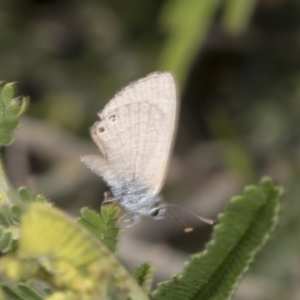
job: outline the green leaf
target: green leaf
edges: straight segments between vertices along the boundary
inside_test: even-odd
[[[243,194],[232,198],[225,209],[224,213],[219,215],[219,224],[215,226],[212,239],[206,246],[204,251],[193,256],[182,274],[174,276],[167,282],[160,284],[158,288],[153,294],[153,300],[197,299],[208,300],[229,299],[233,291],[235,286],[243,273],[248,269],[249,265],[253,260],[256,253],[266,241],[277,222],[279,207],[279,199],[282,194],[282,189],[275,186],[270,179],[264,179],[260,186],[250,186],[245,189]]]
[[[15,218],[19,221],[21,217],[22,213],[22,208],[16,205],[13,205],[10,209],[11,212],[14,218]]]
[[[112,222],[117,223],[120,215],[120,207],[117,205],[111,204],[109,205],[105,205],[101,206],[101,214],[103,218],[103,219],[106,223],[108,222]]]
[[[43,300],[44,298],[31,287],[28,285],[23,283],[19,283],[17,286],[17,288],[24,297],[26,297],[26,299],[35,300]]]
[[[10,232],[5,232],[7,233],[3,233],[0,241],[0,251],[2,252],[6,252],[10,250],[12,243],[12,233]]]
[[[21,200],[25,203],[29,203],[34,201],[34,199],[31,195],[28,189],[26,188],[28,187],[23,186],[18,189],[18,194]]]
[[[6,300],[29,300],[25,298],[14,288],[10,287],[7,285],[2,284],[1,287],[1,288],[3,292],[6,297]]]
[[[82,218],[80,218],[76,220],[77,223],[81,225],[89,231],[100,240],[102,241],[102,232],[99,231],[99,230],[89,223]]]
[[[146,293],[148,294],[150,291],[153,279],[154,274],[155,272],[155,268],[149,264],[148,263],[144,263],[135,270],[133,276],[145,292]]]
[[[5,146],[9,145],[13,142],[14,138],[14,137],[12,133],[5,130],[1,130],[0,128],[0,145],[5,145]]]
[[[7,106],[5,110],[5,114],[6,118],[16,118],[25,112],[29,104],[29,98],[25,97],[19,97],[12,100],[11,105]]]
[[[0,119],[0,126],[1,130],[6,131],[13,131],[19,127],[20,123],[20,121],[15,119]]]
[[[19,116],[25,111],[28,106],[29,102],[29,98],[25,97],[21,97],[13,98],[15,86],[15,83],[9,83],[2,87],[0,94],[1,94],[0,101],[0,145],[4,145],[6,146],[12,143],[14,139],[13,132],[15,130],[19,127],[20,121],[15,119]]]
[[[47,204],[35,202],[29,205],[28,209],[23,213],[21,223],[19,245],[17,255],[22,261],[35,262],[39,264],[47,274],[51,283],[57,288],[65,288],[77,293],[79,297],[84,294],[88,293],[94,295],[94,299],[103,299],[103,295],[112,287],[121,291],[128,298],[144,300],[148,299],[136,282],[127,272],[124,267],[120,264],[112,253],[92,234],[73,220],[58,210],[51,207]]]
[[[7,119],[0,119],[0,145],[6,145],[6,146],[12,143],[14,139],[13,134],[12,132],[18,128],[20,124],[20,122],[19,120]]]
[[[7,228],[11,225],[11,223],[7,217],[5,213],[0,211],[0,226]]]
[[[48,201],[47,200],[45,196],[46,195],[40,194],[39,194],[35,197],[35,201],[38,202],[44,203]]]
[[[99,239],[106,244],[107,247],[112,251],[116,251],[118,243],[118,239],[117,239],[120,234],[121,230],[117,226],[118,221],[120,213],[120,209],[118,206],[111,204],[113,205],[106,205],[101,207],[101,215],[95,212],[86,207],[81,210],[82,217],[76,221],[85,227]]]
[[[1,101],[2,101],[4,105],[9,105],[11,102],[14,95],[15,83],[8,83],[7,85],[6,83],[2,89],[1,94]]]
[[[86,207],[85,207],[81,209],[82,218],[87,221],[87,222],[98,230],[100,231],[100,230],[104,231],[105,229],[105,223],[102,216],[97,213],[94,211]]]

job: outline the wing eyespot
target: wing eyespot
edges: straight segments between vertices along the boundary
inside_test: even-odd
[[[98,128],[99,133],[104,133],[106,131],[104,127],[102,126]]]
[[[112,123],[116,122],[117,118],[118,117],[114,114],[113,114],[109,116],[108,119],[111,123]]]

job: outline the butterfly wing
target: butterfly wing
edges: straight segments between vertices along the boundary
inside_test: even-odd
[[[124,179],[141,182],[152,190],[154,194],[158,193],[162,186],[168,161],[170,151],[172,147],[177,107],[175,83],[170,73],[153,73],[148,76],[128,86],[119,93],[108,103],[100,114],[99,114],[101,121],[95,123],[92,129],[92,136],[103,156],[96,161],[94,157],[93,163],[94,171],[103,177],[111,187]],[[83,159],[91,169],[91,161],[87,158]]]

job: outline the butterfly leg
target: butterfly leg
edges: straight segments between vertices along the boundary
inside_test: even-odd
[[[139,215],[135,214],[132,218],[124,220],[124,222],[133,222],[125,227],[126,228],[128,228],[133,226],[140,222],[141,218]]]
[[[104,199],[102,203],[102,205],[105,205],[113,203],[113,202],[117,202],[117,198],[113,197],[112,193],[109,191],[105,192],[104,193]]]

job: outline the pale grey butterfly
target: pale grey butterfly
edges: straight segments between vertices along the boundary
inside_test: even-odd
[[[100,121],[96,122],[91,129],[91,136],[101,152],[99,156],[84,156],[80,159],[94,172],[103,178],[108,185],[114,197],[124,209],[133,214],[134,224],[140,220],[141,216],[151,216],[156,219],[162,219],[166,211],[166,206],[159,195],[161,189],[164,182],[166,171],[173,142],[178,106],[175,83],[171,73],[153,73],[131,84],[122,90],[105,106],[103,110],[99,113]]]

